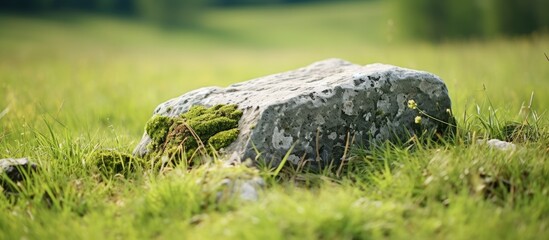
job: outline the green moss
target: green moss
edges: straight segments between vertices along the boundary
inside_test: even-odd
[[[188,159],[192,157],[200,146],[212,146],[213,149],[204,149],[216,151],[228,146],[238,137],[238,123],[242,115],[242,111],[238,110],[236,105],[217,105],[209,108],[202,106],[193,106],[186,112],[177,117],[173,118],[158,116],[153,117],[147,124],[146,129],[147,133],[152,140],[148,147],[149,151],[149,156],[157,157],[167,155],[170,157],[180,158],[184,156]]]
[[[155,115],[146,123],[145,130],[146,132],[152,140],[150,147],[155,148],[159,146],[165,142],[168,133],[171,126],[174,123],[174,119],[165,116]]]
[[[116,174],[121,174],[125,176],[134,171],[142,165],[142,161],[139,159],[132,156],[132,155],[114,150],[101,150],[92,154],[89,159],[91,163],[95,165],[103,175],[108,176],[113,176]]]
[[[182,114],[182,117],[185,117],[190,119],[198,117],[204,114],[207,110],[208,109],[202,106],[194,106],[190,108],[186,113]]]
[[[380,116],[384,114],[384,112],[382,110],[378,109],[379,110],[376,110],[375,114],[377,115],[375,116]]]
[[[236,140],[237,136],[238,138],[239,130],[237,129],[232,129],[224,131],[223,131],[216,134],[211,137],[208,142],[215,149],[220,149],[227,146],[231,143]]]
[[[207,121],[201,122],[195,125],[190,127],[195,130],[196,134],[202,139],[208,139],[212,136],[218,133],[226,130],[233,129],[238,127],[238,122],[232,119],[225,117],[221,117],[213,119]]]

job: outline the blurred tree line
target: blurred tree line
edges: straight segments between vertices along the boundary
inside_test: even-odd
[[[439,41],[451,39],[483,38],[501,35],[507,36],[531,34],[535,32],[547,32],[549,28],[549,0],[393,0],[405,32],[413,36],[433,41]]]
[[[386,0],[392,2],[397,12],[403,30],[413,36],[434,41],[439,41],[449,39],[478,38],[502,35],[507,36],[529,34],[536,32],[549,30],[549,0]],[[97,12],[143,18],[163,24],[175,26],[194,25],[203,9],[210,7],[226,7],[246,5],[275,4],[282,4],[306,2],[334,2],[343,0],[0,0],[0,10],[30,13],[37,13],[50,11],[71,10]]]
[[[319,2],[338,1],[336,0],[0,0],[0,10],[12,12],[26,13],[30,14],[51,11],[63,11],[70,10],[105,13],[143,18],[155,21],[165,25],[174,25],[178,26],[185,25],[193,25],[204,8],[209,7],[227,7],[245,5],[280,4],[307,2]]]

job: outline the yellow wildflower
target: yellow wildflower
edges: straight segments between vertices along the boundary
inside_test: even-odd
[[[421,124],[422,119],[421,116],[416,116],[414,120],[415,123],[417,124]]]
[[[408,108],[413,109],[417,109],[417,103],[412,99],[410,100],[408,100]]]

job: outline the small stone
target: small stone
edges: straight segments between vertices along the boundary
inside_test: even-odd
[[[26,158],[20,158],[16,159],[12,158],[8,158],[6,159],[0,159],[0,184],[3,189],[10,191],[14,190],[12,184],[5,180],[11,181],[15,183],[21,182],[25,180],[26,176],[30,176],[31,174],[37,170],[38,166],[37,164],[32,162]]]
[[[251,179],[234,179],[234,180],[226,178],[221,181],[220,185],[224,186],[223,191],[217,192],[217,198],[219,202],[219,200],[233,197],[237,197],[241,200],[254,202],[259,200],[259,190],[265,187],[265,183],[263,179],[259,177],[255,177]]]
[[[516,149],[516,145],[510,142],[503,141],[498,139],[491,139],[487,141],[483,140],[482,140],[477,141],[480,143],[484,143],[491,148],[501,150],[507,151],[510,150],[514,150]]]

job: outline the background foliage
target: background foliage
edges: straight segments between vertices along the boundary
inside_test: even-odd
[[[529,34],[549,30],[549,1],[541,0],[393,0],[394,7],[399,13],[399,18],[410,35],[430,40],[437,41],[452,39],[491,37],[498,35],[504,35],[509,36]]]
[[[434,41],[469,38],[483,38],[501,35],[509,36],[530,34],[536,32],[547,31],[549,27],[549,1],[543,0],[361,0],[365,1],[391,1],[398,16],[398,23],[407,34],[413,37]],[[335,0],[155,0],[13,0],[5,0],[0,3],[0,9],[7,11],[14,11],[35,13],[56,10],[73,10],[114,14],[146,19],[167,26],[195,26],[199,23],[198,19],[206,8],[227,7],[233,7],[247,5],[272,5],[296,3],[331,2]]]

